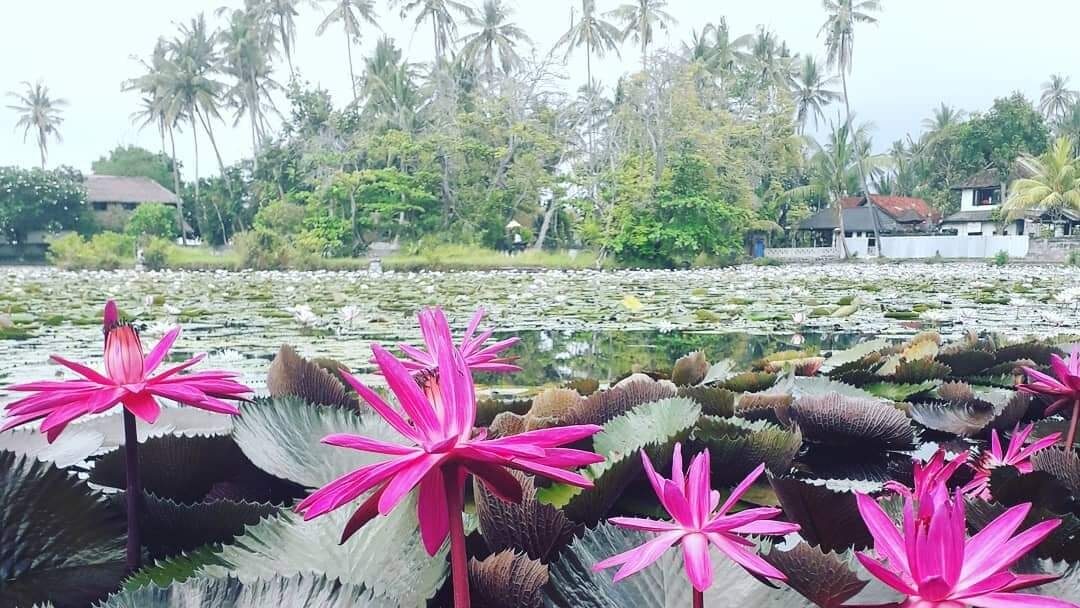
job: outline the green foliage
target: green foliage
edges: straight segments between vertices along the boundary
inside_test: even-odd
[[[254,228],[256,229],[236,234],[233,243],[240,268],[261,269],[280,269],[288,267],[291,252],[291,248],[285,238],[278,234],[264,228]]]
[[[172,160],[166,155],[159,153],[154,153],[135,145],[118,146],[91,164],[92,172],[98,175],[145,177],[152,179],[171,191],[174,187],[172,172]]]
[[[53,239],[49,243],[48,259],[51,263],[66,269],[115,269],[133,262],[135,250],[135,237],[112,232],[103,232],[94,235],[88,240],[76,234],[69,234]]]
[[[1067,265],[1076,267],[1080,267],[1080,249],[1070,249],[1067,260]]]
[[[278,199],[259,209],[254,218],[254,227],[265,229],[283,235],[291,235],[299,232],[302,228],[306,211],[303,206],[284,199]]]
[[[999,250],[995,255],[993,259],[993,265],[995,266],[1002,267],[1008,264],[1009,260],[1008,252],[1004,250]]]
[[[142,250],[143,254],[142,262],[147,269],[154,270],[161,270],[169,266],[171,252],[174,248],[173,244],[168,240],[160,238],[152,238],[147,241]]]
[[[345,219],[332,217],[328,215],[313,215],[306,218],[303,222],[303,229],[294,239],[296,247],[301,253],[318,257],[332,257],[348,253],[347,243],[349,239],[350,228],[348,223]]]
[[[85,230],[92,227],[82,174],[71,168],[63,167],[48,171],[37,169],[23,169],[16,167],[0,167],[0,237],[18,243],[25,242],[29,233],[35,231],[57,232],[67,230]]]
[[[145,236],[172,239],[179,237],[179,229],[177,225],[176,212],[173,208],[160,203],[145,203],[139,205],[131,215],[124,228],[125,234],[135,237]]]
[[[608,244],[616,255],[624,261],[646,265],[686,266],[701,253],[730,263],[736,260],[743,250],[743,234],[754,215],[748,206],[748,192],[737,183],[723,183],[707,159],[688,145],[672,161],[659,185],[654,201],[637,203],[623,198],[615,209],[615,223]]]

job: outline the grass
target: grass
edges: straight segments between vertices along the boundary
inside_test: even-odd
[[[598,256],[592,251],[580,251],[573,257],[567,252],[557,252],[529,250],[512,255],[502,252],[466,245],[447,244],[435,246],[418,254],[393,255],[382,260],[383,268],[401,271],[430,270],[483,270],[513,268],[526,269],[536,268],[549,269],[579,269],[596,268]]]
[[[236,269],[240,258],[230,249],[218,250],[206,246],[194,247],[186,247],[174,246],[167,252],[167,267],[174,269],[201,270],[213,270],[222,269],[231,270]]]

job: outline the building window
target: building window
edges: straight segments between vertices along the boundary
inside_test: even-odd
[[[126,211],[132,211],[136,209],[137,205],[136,203],[122,203],[122,208]]]
[[[990,206],[999,204],[1001,201],[1001,191],[1000,187],[993,187],[989,188],[980,188],[975,190],[973,205],[976,206]]]
[[[93,209],[96,211],[105,211],[107,208],[107,203],[105,202],[93,202]]]

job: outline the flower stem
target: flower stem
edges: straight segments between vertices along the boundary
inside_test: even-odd
[[[693,608],[704,608],[704,597],[703,592],[693,589]]]
[[[1080,422],[1080,400],[1075,400],[1073,406],[1072,412],[1067,434],[1065,440],[1065,450],[1068,452],[1073,452],[1075,448],[1075,441],[1078,422]]]
[[[138,570],[141,566],[141,548],[139,528],[139,519],[141,507],[142,489],[140,477],[138,454],[138,443],[135,416],[125,408],[123,414],[125,441],[126,491],[127,532],[126,547],[126,568],[129,573]]]
[[[466,550],[464,529],[462,516],[464,496],[457,469],[452,467],[444,471],[444,484],[446,489],[449,520],[450,553],[452,577],[453,603],[454,608],[470,608],[468,565]]]

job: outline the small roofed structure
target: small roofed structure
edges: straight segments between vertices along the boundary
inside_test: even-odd
[[[960,194],[960,210],[942,220],[942,231],[969,236],[994,235],[1021,235],[1044,232],[1050,227],[1054,235],[1067,235],[1072,233],[1080,218],[1074,212],[1066,212],[1055,218],[1038,210],[1030,210],[1024,217],[1005,222],[1000,209],[1007,195],[1009,184],[1018,179],[1029,178],[1035,176],[1035,169],[1021,159],[1013,163],[1007,176],[1003,176],[995,167],[989,166],[950,188]]]
[[[89,175],[86,179],[87,200],[97,223],[100,227],[110,230],[122,230],[131,214],[141,203],[158,203],[174,207],[180,202],[177,195],[152,179],[145,177]]]
[[[840,204],[843,209],[844,231],[847,238],[873,238],[876,232],[883,235],[929,232],[936,224],[940,216],[938,212],[922,199],[896,196],[871,195],[872,205],[868,204],[867,197],[847,197],[840,200]],[[835,246],[834,237],[839,228],[837,207],[833,206],[821,210],[799,224],[798,231],[811,232],[814,246]]]

